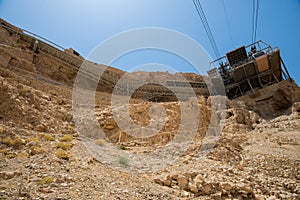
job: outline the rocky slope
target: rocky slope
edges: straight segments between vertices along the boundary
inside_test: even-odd
[[[162,171],[133,174],[116,170],[104,164],[89,154],[77,133],[72,120],[71,103],[71,88],[60,86],[37,80],[29,76],[25,78],[23,74],[14,73],[6,69],[0,69],[1,107],[0,111],[1,121],[0,128],[1,136],[1,199],[8,199],[16,198],[25,199],[80,199],[84,198],[95,199],[99,198],[108,199],[184,199],[196,198],[219,199],[227,198],[254,199],[299,199],[299,134],[300,104],[296,101],[282,115],[269,120],[252,111],[240,100],[228,101],[225,123],[222,134],[213,151],[204,158],[199,157],[197,153],[201,144],[201,140],[196,140],[193,148],[171,165]],[[98,109],[99,122],[112,142],[117,146],[124,145],[126,151],[133,152],[150,151],[169,142],[174,136],[172,132],[177,129],[178,103],[174,102],[168,103],[159,103],[166,107],[171,120],[167,122],[161,133],[145,140],[132,138],[125,133],[120,137],[120,131],[111,117],[110,106],[104,105]],[[151,102],[135,102],[131,112],[132,119],[143,126],[149,119],[147,112]],[[210,114],[210,107],[208,101],[200,98],[198,102],[202,107],[202,113],[206,121]]]
[[[200,124],[189,148],[172,163],[157,171],[146,171],[135,172],[127,171],[134,165],[131,159],[116,160],[116,168],[92,154],[75,126],[72,110],[72,73],[57,71],[61,62],[50,58],[38,57],[18,38],[1,30],[6,37],[1,37],[0,58],[0,199],[218,199],[300,199],[300,90],[295,83],[288,81],[282,82],[263,89],[254,95],[248,95],[235,100],[224,100],[227,108],[217,113],[213,112],[212,102],[218,99],[199,97],[194,101],[199,107]],[[104,147],[109,145],[116,146],[117,152],[145,155],[172,143],[180,127],[181,102],[150,102],[134,99],[130,101],[129,115],[133,122],[145,127],[151,122],[151,106],[158,105],[164,107],[167,115],[157,120],[166,122],[158,133],[148,138],[136,138],[120,128],[113,115],[110,94],[103,92],[96,92],[96,117],[107,138],[93,141],[93,145]],[[220,116],[223,132],[207,154],[200,154],[208,148],[204,140],[213,116]],[[120,104],[118,115],[122,116],[122,108]]]

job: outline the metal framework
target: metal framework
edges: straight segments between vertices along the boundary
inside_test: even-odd
[[[209,66],[214,66],[214,68],[209,70],[208,73],[215,89],[217,95],[218,94],[217,89],[220,84],[224,83],[226,94],[229,98],[235,98],[249,92],[255,93],[256,90],[286,79],[290,79],[290,76],[286,67],[280,55],[280,50],[276,47],[274,48],[260,40],[247,46],[243,46],[227,53],[226,55],[211,62]],[[219,67],[215,67],[217,62],[218,63]]]

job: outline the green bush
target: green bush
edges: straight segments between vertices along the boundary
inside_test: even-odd
[[[126,146],[122,145],[121,145],[117,147],[119,148],[118,149],[122,150],[126,150]]]
[[[120,156],[119,156],[118,160],[120,164],[127,166],[129,165],[129,161],[126,157]]]

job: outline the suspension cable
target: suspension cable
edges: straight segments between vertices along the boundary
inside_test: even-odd
[[[259,10],[259,6],[260,0],[257,0],[256,13],[255,29],[254,36],[254,41],[253,42],[257,41],[256,40],[257,30],[258,22]]]
[[[231,45],[234,46],[233,43],[233,39],[230,26],[229,20],[225,4],[225,0],[222,0],[222,4],[226,20],[226,22],[230,38],[231,42]]]
[[[258,20],[259,12],[259,8],[260,0],[253,0],[252,11],[252,42],[253,44],[256,40],[257,32]]]
[[[253,41],[254,39],[254,29],[255,15],[255,0],[252,0],[252,31],[251,38],[251,42],[254,43]]]
[[[216,57],[219,58],[220,56],[220,54],[215,41],[210,28],[205,15],[203,9],[201,5],[200,0],[193,0],[194,5],[201,20],[207,35],[209,39],[211,45]]]

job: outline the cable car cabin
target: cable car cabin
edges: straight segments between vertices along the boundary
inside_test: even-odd
[[[255,93],[256,90],[286,79],[290,78],[289,74],[280,56],[280,52],[278,48],[274,48],[260,40],[247,46],[243,46],[227,53],[226,56],[220,58],[212,62],[211,65],[219,65],[208,71],[212,86],[215,95],[227,95],[231,99],[238,97],[250,92]],[[222,94],[225,90],[226,94]]]

